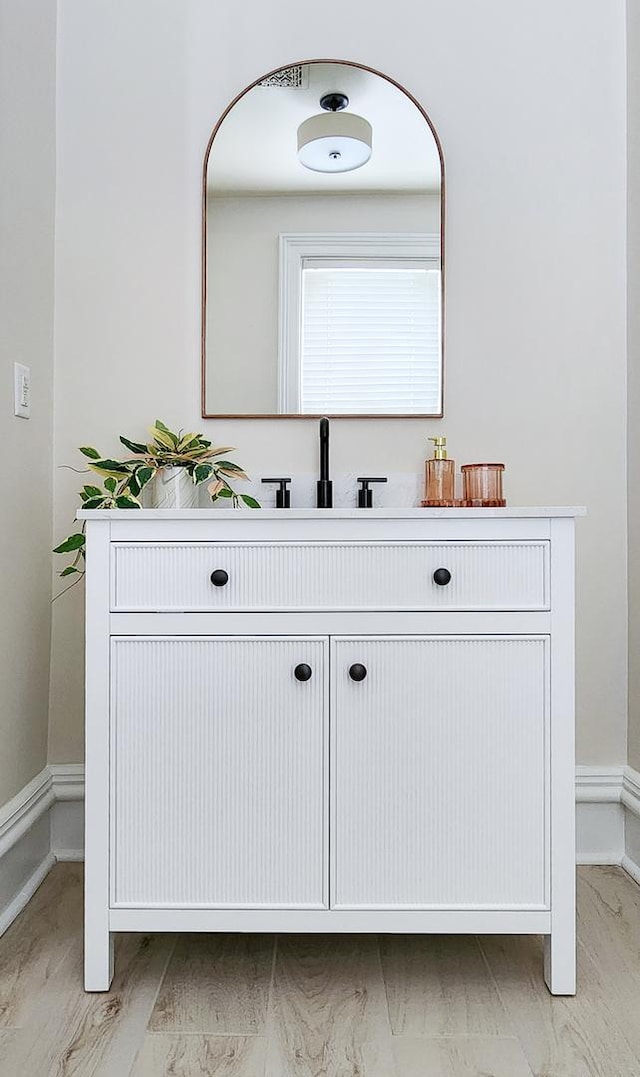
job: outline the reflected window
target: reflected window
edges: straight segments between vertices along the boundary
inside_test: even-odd
[[[441,270],[439,234],[418,233],[353,233],[309,234],[299,233],[280,235],[280,279],[278,373],[279,411],[292,414],[332,415],[426,415],[442,412]]]
[[[308,414],[432,414],[440,410],[440,270],[428,260],[372,259],[363,262],[323,259],[304,259],[302,268],[299,401],[289,401],[290,410]]]

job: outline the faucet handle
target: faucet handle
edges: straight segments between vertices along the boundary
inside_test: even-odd
[[[275,483],[279,484],[279,488],[276,492],[276,508],[290,508],[290,491],[287,485],[292,481],[290,477],[266,477],[261,479],[262,484]]]
[[[358,477],[357,482],[361,484],[358,494],[358,508],[369,508],[373,507],[373,492],[369,487],[369,483],[385,483],[389,480],[385,477]]]

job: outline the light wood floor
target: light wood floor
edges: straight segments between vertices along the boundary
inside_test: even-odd
[[[577,998],[551,998],[542,979],[542,940],[533,937],[255,936],[121,936],[116,947],[116,977],[110,994],[86,995],[82,989],[82,865],[57,865],[0,943],[0,1076],[7,1077],[334,1077],[640,1077],[640,888],[618,868],[579,869],[579,985]]]

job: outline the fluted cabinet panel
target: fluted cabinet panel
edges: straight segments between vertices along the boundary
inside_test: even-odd
[[[247,638],[117,638],[112,641],[111,793],[112,803],[111,860],[111,900],[113,905],[244,907],[321,907],[326,904],[326,888],[327,642],[321,639]],[[311,680],[297,681],[293,670],[301,662],[312,666]]]
[[[436,637],[428,638],[352,638],[333,641],[334,712],[332,719],[332,905],[343,908],[408,907],[542,908],[548,905],[548,870],[545,851],[548,821],[548,637]],[[366,665],[367,678],[355,683],[347,671],[354,662]]]
[[[144,543],[114,544],[112,608],[116,610],[253,610],[274,611],[290,609],[424,609],[532,610],[549,608],[549,544],[545,542],[493,542],[480,543],[464,542],[432,543],[314,543]],[[432,577],[437,568],[447,568],[452,576],[448,585],[438,586]],[[210,576],[218,568],[229,574],[225,586],[213,586]]]

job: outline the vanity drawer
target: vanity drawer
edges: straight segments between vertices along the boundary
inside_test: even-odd
[[[111,607],[112,611],[179,611],[396,610],[543,610],[549,608],[549,542],[427,542],[342,543],[338,542],[258,543],[113,543],[112,548],[112,584]],[[433,579],[438,568],[447,570],[439,575],[441,585]]]

